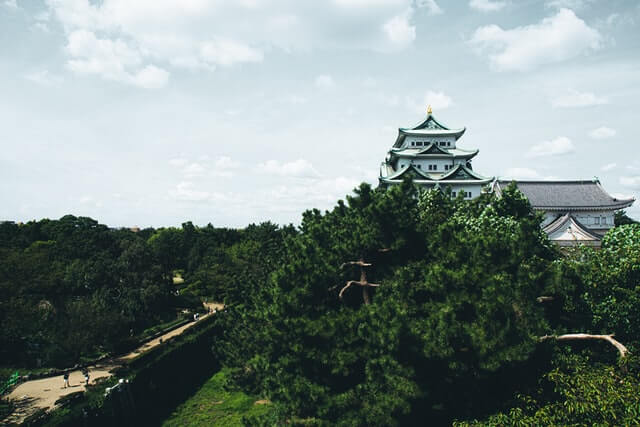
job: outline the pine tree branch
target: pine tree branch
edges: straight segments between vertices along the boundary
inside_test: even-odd
[[[373,265],[371,263],[367,263],[361,260],[358,261],[352,261],[343,263],[340,267],[342,269],[347,266],[352,265],[357,265],[363,267],[369,267]]]
[[[603,335],[596,335],[581,333],[574,334],[566,334],[557,336],[555,335],[547,335],[539,338],[540,341],[543,341],[551,339],[558,341],[590,340],[603,340],[608,342],[612,345],[617,349],[619,353],[621,358],[624,358],[629,352],[627,348],[621,343],[613,338],[613,334]]]
[[[378,287],[381,285],[379,284],[371,283],[367,282],[355,281],[351,280],[353,281],[348,281],[344,287],[342,289],[339,294],[339,296],[341,299],[344,292],[344,291],[352,285],[356,285],[364,287]]]

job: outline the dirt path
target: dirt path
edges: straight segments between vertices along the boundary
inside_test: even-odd
[[[10,416],[0,422],[0,424],[21,424],[25,418],[32,414],[38,409],[43,408],[48,410],[53,409],[57,400],[66,395],[79,391],[85,391],[84,378],[81,370],[70,372],[69,381],[70,387],[63,389],[64,381],[62,375],[24,382],[16,387],[7,397],[15,403],[17,408]],[[170,331],[163,335],[145,343],[130,353],[108,361],[89,366],[90,378],[91,383],[97,379],[112,376],[111,371],[147,351],[157,346],[162,342],[181,334],[192,326],[218,311],[225,307],[221,303],[203,303],[209,312],[201,316],[197,322],[192,322]]]

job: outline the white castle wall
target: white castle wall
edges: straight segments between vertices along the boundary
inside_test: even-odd
[[[441,142],[449,143],[449,145],[444,144],[443,148],[449,148],[447,149],[455,148],[456,141],[455,137],[449,136],[406,136],[403,147],[409,148],[413,148],[421,146],[427,146],[431,143],[435,143],[437,146]]]
[[[595,230],[601,230],[605,231],[613,227],[614,223],[614,211],[578,211],[576,212],[572,212],[573,217],[577,219],[580,223],[589,228]],[[568,212],[554,211],[546,211],[544,217],[542,228],[554,221],[560,216],[562,216]]]

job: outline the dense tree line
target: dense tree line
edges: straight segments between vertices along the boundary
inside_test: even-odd
[[[252,288],[244,305],[232,308],[224,320],[226,333],[215,341],[213,348],[226,365],[234,369],[236,383],[246,390],[270,398],[276,406],[270,418],[252,422],[357,425],[416,425],[474,421],[494,425],[611,422],[616,419],[638,422],[639,412],[625,408],[638,402],[637,362],[634,355],[640,305],[640,227],[625,224],[609,233],[600,252],[582,248],[565,255],[552,245],[540,228],[541,217],[533,212],[526,198],[512,186],[498,200],[488,194],[470,202],[439,191],[418,194],[410,182],[384,190],[363,185],[329,212],[306,211],[298,233],[286,237],[282,262],[261,286]],[[557,341],[555,337],[574,332],[613,334],[626,344],[631,354],[621,358],[615,348],[602,340]]]
[[[170,320],[183,308],[201,308],[201,299],[213,299],[230,303],[243,300],[250,287],[236,283],[258,276],[264,281],[264,269],[273,269],[273,255],[280,253],[278,240],[282,234],[294,232],[291,227],[282,230],[272,224],[252,225],[242,230],[196,226],[187,222],[180,228],[146,229],[136,232],[126,229],[111,229],[90,218],[69,216],[56,220],[42,220],[19,224],[7,221],[0,224],[0,366],[38,367],[64,367],[107,353],[118,353],[146,328]],[[172,282],[177,271],[187,280],[177,285]]]
[[[420,192],[409,182],[385,190],[363,185],[328,212],[306,211],[298,228],[262,223],[239,230],[191,225],[136,232],[109,229],[89,218],[66,217],[23,224],[0,223],[0,363],[67,364],[97,352],[115,352],[131,332],[162,321],[184,307],[196,307],[201,299],[216,299],[229,307],[218,320],[221,333],[211,345],[215,356],[233,375],[233,386],[272,400],[273,409],[266,418],[246,420],[248,424],[422,425],[426,423],[467,425],[628,424],[640,423],[637,345],[640,335],[640,226],[621,213],[599,250],[584,248],[560,252],[540,229],[540,218],[515,186],[507,189],[499,200],[489,193],[470,201],[440,191]],[[625,344],[629,352],[620,352],[602,337]],[[564,334],[589,333],[589,338],[567,341]]]

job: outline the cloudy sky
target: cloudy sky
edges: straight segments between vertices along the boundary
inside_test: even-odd
[[[460,147],[481,149],[473,168],[484,175],[538,179],[599,178],[611,194],[640,197],[640,0],[163,0],[0,0],[0,219],[20,221],[71,214],[90,216],[112,226],[170,226],[189,220],[201,225],[240,226],[264,220],[298,223],[305,208],[329,208],[361,181],[376,183],[379,165],[397,135],[397,128],[420,122],[429,103],[438,119],[452,127],[468,127]],[[640,204],[628,211],[639,219]]]

